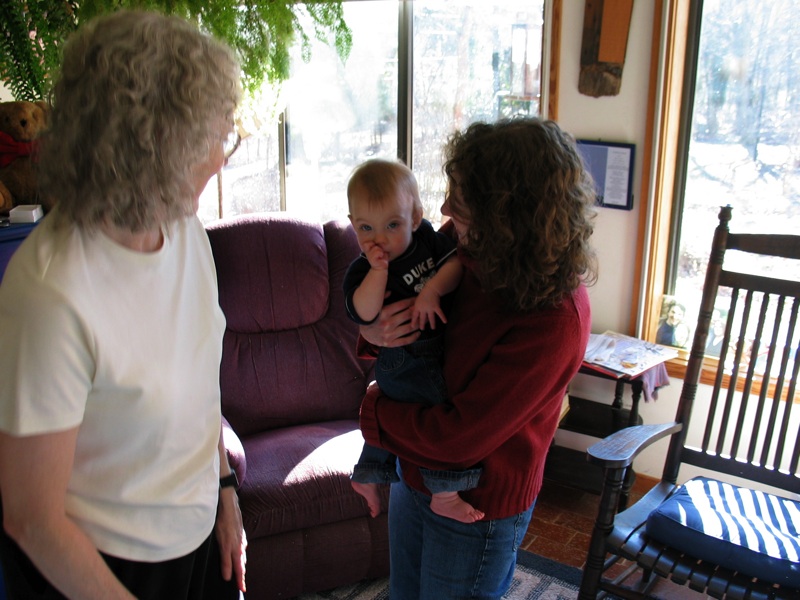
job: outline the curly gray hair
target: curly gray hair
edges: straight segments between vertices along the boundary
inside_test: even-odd
[[[142,231],[193,213],[195,196],[192,173],[208,159],[212,144],[222,144],[220,137],[233,123],[233,114],[241,95],[239,66],[231,50],[184,20],[152,12],[120,11],[94,19],[78,29],[64,47],[63,65],[53,88],[51,122],[40,152],[38,174],[40,191],[46,203],[57,203],[60,218],[91,230],[106,220],[131,231]]]

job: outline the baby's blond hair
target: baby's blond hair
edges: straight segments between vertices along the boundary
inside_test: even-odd
[[[411,170],[403,162],[381,159],[371,159],[361,164],[354,170],[348,183],[347,192],[349,209],[352,214],[353,195],[357,191],[364,192],[368,203],[381,205],[388,200],[398,196],[408,199],[412,202],[413,211],[421,216],[423,211],[416,179]]]

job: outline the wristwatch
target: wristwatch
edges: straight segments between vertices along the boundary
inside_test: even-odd
[[[228,475],[220,478],[220,488],[233,487],[238,489],[239,485],[238,479],[235,472],[233,471]]]

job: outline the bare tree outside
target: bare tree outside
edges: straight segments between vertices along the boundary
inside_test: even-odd
[[[673,297],[685,305],[687,315],[697,314],[711,241],[720,206],[731,205],[734,213],[729,228],[734,232],[796,234],[800,215],[800,26],[793,0],[704,0],[692,124],[679,237],[679,253]],[[768,267],[769,275],[789,279],[800,279],[800,270],[788,261],[777,259]],[[725,262],[745,270],[754,271],[737,252],[728,252]],[[719,295],[716,311],[720,316],[728,313],[730,290]],[[745,362],[763,357],[750,357],[746,348]],[[772,332],[764,331],[761,335],[766,341]],[[765,302],[764,309],[775,310]]]
[[[796,5],[792,0],[705,0],[704,4],[687,178],[680,235],[680,250],[675,295],[686,300],[699,297],[712,236],[720,205],[733,205],[732,230],[744,232],[795,233],[800,212],[800,33]],[[782,263],[776,263],[774,269],[783,269]]]

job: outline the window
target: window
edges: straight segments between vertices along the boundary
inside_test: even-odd
[[[365,0],[345,3],[345,19],[354,34],[351,55],[344,64],[331,47],[317,42],[307,64],[297,56],[278,100],[267,92],[256,113],[260,122],[253,119],[242,121],[243,143],[216,180],[212,180],[202,196],[199,214],[203,221],[252,212],[285,210],[302,217],[321,221],[346,217],[346,184],[353,167],[370,157],[402,158],[411,165],[419,182],[426,217],[438,222],[445,188],[441,149],[449,133],[477,120],[494,120],[504,115],[539,114],[544,0],[507,0],[498,4],[472,0],[416,0],[410,3],[393,0]]]
[[[540,113],[540,96],[543,2],[513,0],[499,3],[431,0],[411,2],[413,10],[413,109],[411,163],[419,184],[426,216],[435,221],[441,217],[439,210],[443,201],[446,183],[442,174],[442,146],[451,131],[462,129],[474,121],[492,121],[515,114],[536,115]]]
[[[675,301],[685,306],[686,324],[693,329],[693,315],[697,314],[711,239],[721,204],[733,206],[732,232],[794,233],[792,226],[800,207],[800,141],[796,112],[800,104],[800,77],[795,69],[800,51],[800,27],[787,17],[793,6],[790,0],[763,3],[757,0],[708,0],[690,3],[673,0],[666,3],[664,32],[668,58],[661,71],[665,84],[661,104],[666,107],[659,118],[654,172],[656,193],[649,249],[644,249],[650,256],[641,321],[642,333],[652,340],[661,320]],[[785,264],[776,263],[772,269],[788,278],[800,278],[800,273],[788,271]],[[669,175],[670,161],[677,166],[674,182]]]
[[[678,251],[671,270],[673,295],[696,306],[702,288],[704,271],[720,204],[733,205],[732,230],[739,232],[793,233],[797,229],[791,218],[800,212],[800,78],[796,64],[800,56],[800,27],[786,17],[792,7],[788,0],[765,2],[754,0],[706,0],[703,4],[690,134],[685,166],[685,186],[680,198],[676,244]]]

